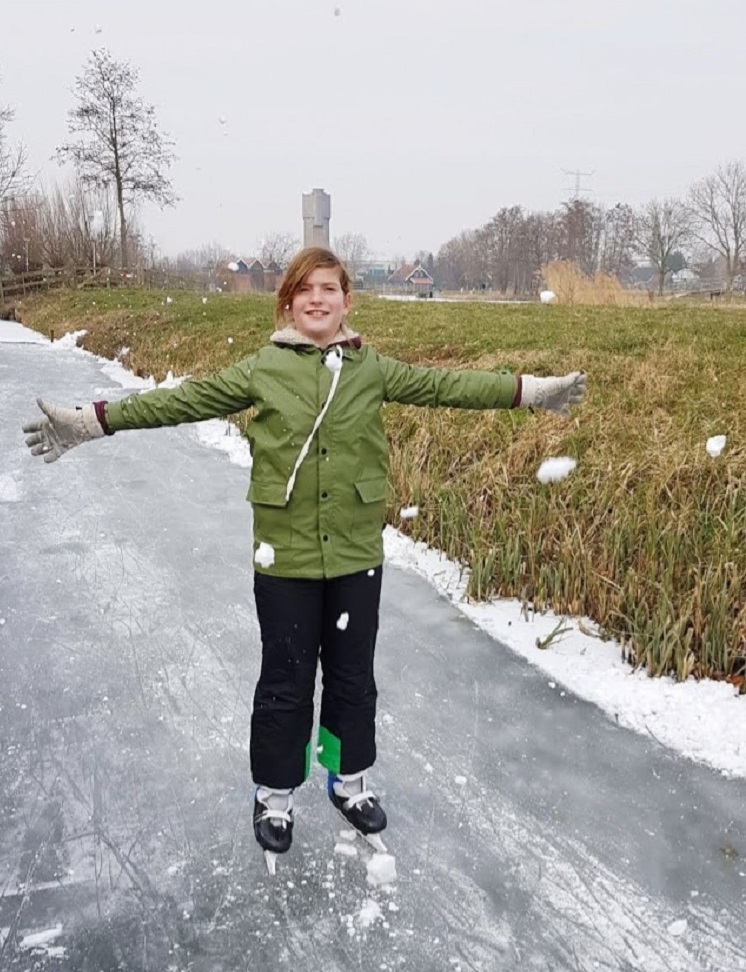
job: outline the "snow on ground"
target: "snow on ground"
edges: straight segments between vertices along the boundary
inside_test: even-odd
[[[389,526],[384,533],[386,564],[418,573],[485,632],[545,672],[550,686],[559,693],[569,691],[600,706],[618,724],[648,735],[681,754],[714,767],[727,776],[746,777],[746,699],[739,697],[733,686],[724,682],[688,680],[679,684],[668,678],[654,679],[622,662],[620,646],[596,636],[594,624],[586,619],[560,618],[551,613],[539,614],[526,613],[517,599],[495,599],[485,603],[466,601],[468,571],[422,543],[417,543]],[[249,443],[224,420],[214,420],[188,427],[198,441],[226,452],[231,462],[251,467]],[[54,344],[16,323],[0,321],[0,343],[37,342],[52,348],[74,348],[76,336],[69,335]],[[153,379],[139,379],[119,364],[99,357],[104,375],[128,390],[156,387]],[[11,501],[18,487],[7,475],[0,483],[0,492]],[[96,389],[95,394],[111,393],[113,389]],[[542,650],[536,642],[547,644]]]
[[[466,294],[461,298],[430,297],[426,298],[419,297],[417,294],[378,294],[379,299],[395,301],[419,301],[424,303],[445,302],[455,303],[474,302],[489,304],[522,304],[531,303],[531,301],[525,300],[501,299],[482,299],[472,294]]]

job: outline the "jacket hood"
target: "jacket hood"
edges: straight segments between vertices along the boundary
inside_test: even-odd
[[[276,344],[300,347],[301,346],[315,346],[309,339],[304,336],[291,324],[287,324],[283,327],[274,331],[270,338],[271,342]],[[355,332],[343,321],[338,332],[328,346],[339,345],[360,348],[362,343],[360,336]]]

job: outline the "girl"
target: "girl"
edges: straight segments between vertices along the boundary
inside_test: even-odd
[[[290,264],[277,296],[277,328],[266,348],[210,377],[127,397],[114,403],[99,402],[72,410],[37,401],[46,419],[24,426],[31,452],[51,462],[80,443],[128,429],[152,428],[228,415],[251,407],[256,411],[247,431],[254,462],[249,493],[254,522],[254,591],[262,641],[261,672],[255,692],[251,726],[250,759],[255,785],[254,836],[268,855],[289,851],[293,830],[293,792],[310,774],[315,673],[320,658],[323,682],[317,753],[328,774],[328,796],[341,815],[363,836],[379,835],[386,828],[387,816],[365,778],[376,758],[374,657],[381,586],[388,450],[379,408],[385,402],[480,409],[536,406],[564,415],[584,398],[586,375],[576,371],[564,377],[515,376],[507,372],[451,371],[412,366],[378,354],[349,328],[350,279],[341,261],[330,250],[314,247],[301,251]]]

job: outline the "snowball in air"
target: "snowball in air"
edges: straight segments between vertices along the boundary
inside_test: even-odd
[[[544,460],[539,467],[536,474],[538,480],[544,484],[561,480],[565,478],[573,471],[577,464],[575,459],[568,457],[557,457]]]
[[[335,351],[329,351],[325,357],[324,362],[325,365],[332,373],[340,371],[342,366],[342,358],[341,354]]]
[[[406,507],[400,508],[400,519],[412,519],[418,516],[419,510],[417,505]]]
[[[556,299],[556,295],[553,291],[549,290],[545,290],[540,292],[540,299],[543,304],[547,304],[550,303]]]
[[[339,630],[346,630],[349,622],[349,612],[343,612],[337,620],[336,625]]]
[[[173,298],[172,298],[169,296],[166,297],[166,302],[167,304],[171,304],[173,302]]]
[[[227,264],[228,268],[228,269],[233,272],[237,272],[239,268],[237,263],[233,261]]]
[[[257,549],[254,559],[256,563],[265,568],[268,568],[273,565],[275,558],[275,552],[273,547],[268,543],[261,541]]]
[[[221,125],[225,125],[227,122],[227,118],[226,120],[225,116],[220,116],[218,120]]]
[[[207,296],[202,298],[202,303],[205,304],[207,304],[208,300]]]
[[[717,435],[707,439],[706,446],[706,451],[711,457],[715,457],[719,456],[726,444],[726,435]]]
[[[234,339],[232,337],[228,337],[227,339],[227,343],[230,345],[233,344]]]

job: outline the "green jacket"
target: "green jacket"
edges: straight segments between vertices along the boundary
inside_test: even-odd
[[[306,343],[291,327],[272,335],[272,344],[220,372],[199,380],[187,380],[177,387],[134,394],[105,406],[106,421],[111,431],[160,427],[229,415],[253,406],[255,414],[247,429],[253,460],[249,497],[254,513],[254,552],[262,541],[274,548],[274,563],[266,568],[255,562],[256,571],[284,577],[330,578],[378,566],[383,560],[382,530],[384,523],[389,456],[380,410],[384,402],[479,409],[512,407],[518,380],[509,372],[455,371],[413,366],[381,355],[357,339],[336,345],[342,356],[338,377],[324,364],[328,352]],[[337,377],[328,409],[311,440],[307,442]],[[299,467],[288,499],[289,483],[305,443],[309,448]]]

